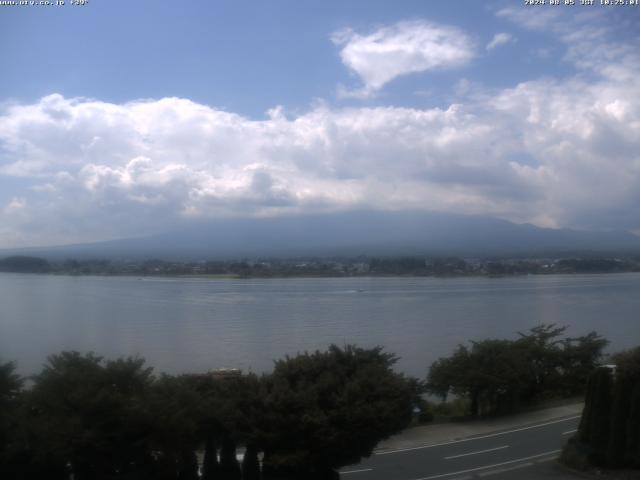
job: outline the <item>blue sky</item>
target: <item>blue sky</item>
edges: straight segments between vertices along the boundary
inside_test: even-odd
[[[153,233],[220,216],[261,216],[311,213],[364,207],[397,210],[421,208],[457,213],[489,215],[543,226],[640,231],[640,106],[638,40],[640,7],[524,6],[522,1],[398,2],[203,1],[171,2],[92,0],[81,6],[0,6],[0,39],[4,47],[0,63],[0,247],[81,242]]]
[[[484,58],[461,69],[439,71],[436,75],[404,77],[387,88],[383,95],[369,101],[368,105],[400,104],[405,105],[446,104],[442,96],[450,93],[450,86],[462,77],[469,77],[492,86],[507,86],[521,80],[551,72],[566,74],[567,68],[560,60],[562,53],[550,42],[542,42],[534,32],[519,31],[519,43],[489,53],[481,51],[497,31],[513,31],[510,21],[494,15],[502,6],[519,6],[519,2],[403,2],[371,1],[328,2],[270,1],[200,1],[176,2],[99,0],[84,7],[15,7],[2,10],[0,37],[4,44],[16,44],[0,56],[0,69],[5,72],[0,81],[5,97],[30,102],[55,91],[69,97],[84,96],[111,102],[123,102],[143,98],[181,97],[258,118],[275,105],[305,111],[316,98],[347,105],[355,102],[336,101],[336,84],[357,85],[357,81],[340,61],[339,51],[331,40],[332,33],[348,28],[365,33],[400,21],[422,19],[446,25],[454,25],[466,31]],[[550,57],[536,57],[522,54],[533,49],[528,44],[552,50]],[[432,97],[416,96],[414,92],[433,90]]]

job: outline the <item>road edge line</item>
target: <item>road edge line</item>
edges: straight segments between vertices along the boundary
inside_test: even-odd
[[[374,455],[386,455],[396,453],[401,453],[407,451],[411,451],[449,445],[457,443],[460,443],[494,437],[541,427],[554,424],[581,418],[581,415],[578,415],[539,424],[532,425],[507,431],[502,431],[494,433],[455,440],[434,444],[427,444],[415,447],[411,447],[386,451],[374,452]]]

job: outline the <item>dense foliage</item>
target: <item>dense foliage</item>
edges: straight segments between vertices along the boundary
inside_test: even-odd
[[[300,354],[277,361],[271,374],[261,376],[224,372],[156,376],[141,358],[126,358],[110,361],[94,355],[65,352],[51,356],[41,372],[27,382],[15,373],[14,363],[0,363],[0,479],[36,479],[85,480],[128,479],[189,480],[326,479],[337,478],[336,470],[370,455],[378,442],[408,426],[414,408],[428,405],[420,397],[425,384],[392,371],[396,357],[379,349],[331,346],[327,351]],[[451,393],[468,400],[470,415],[507,412],[526,402],[583,392],[588,380],[586,404],[578,440],[591,461],[601,465],[640,466],[640,348],[614,356],[617,374],[596,365],[607,342],[594,332],[575,338],[564,337],[565,328],[542,324],[512,340],[489,339],[459,346],[451,356],[437,360],[429,371],[427,390],[444,397]],[[237,448],[244,452],[242,463],[236,459]]]
[[[95,355],[66,352],[51,356],[42,371],[33,378],[31,388],[25,388],[12,363],[0,364],[0,477],[4,480],[59,479],[90,480],[123,479],[194,480],[198,479],[249,480],[261,478],[333,478],[336,469],[370,455],[378,441],[406,427],[411,418],[415,383],[391,370],[396,357],[376,348],[368,350],[349,346],[342,348],[333,346],[324,352],[306,353],[278,361],[272,374],[262,376],[219,373],[155,376],[140,358],[128,358],[109,361]],[[237,447],[243,447],[244,459],[241,465],[236,458]],[[265,468],[261,474],[259,457],[263,454]]]
[[[521,334],[517,340],[501,340],[491,339],[471,342],[471,346],[460,345],[450,357],[441,358],[431,366],[428,377],[428,388],[430,392],[444,398],[451,393],[470,400],[469,414],[475,416],[482,414],[501,413],[516,409],[520,405],[551,397],[576,395],[583,392],[588,376],[595,367],[607,342],[594,332],[575,338],[562,338],[566,328],[552,325],[541,325]]]
[[[299,474],[311,464],[318,475],[326,475],[326,471],[357,462],[364,456],[369,456],[380,438],[386,437],[403,429],[411,421],[413,390],[405,378],[392,372],[390,368],[396,358],[378,349],[366,350],[353,347],[339,348],[333,345],[329,351],[300,355],[277,362],[273,373],[266,383],[266,427],[268,448],[265,452],[265,465],[269,468],[280,469],[284,467],[292,478],[302,478]]]
[[[565,460],[576,463],[576,458],[583,457],[587,460],[583,464],[617,468],[621,467],[632,468],[640,468],[640,347],[617,354],[612,359],[615,366],[613,369],[605,367],[599,368],[590,375],[583,414],[577,436],[570,441],[563,454]]]

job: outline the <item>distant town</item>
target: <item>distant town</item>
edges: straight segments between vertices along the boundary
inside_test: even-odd
[[[12,256],[0,260],[0,272],[65,274],[70,275],[129,275],[152,276],[194,276],[228,278],[311,277],[396,276],[423,276],[446,277],[475,276],[497,277],[518,275],[616,273],[640,271],[640,257],[607,257],[521,258],[513,259],[405,256],[393,257],[312,258],[271,259],[209,261],[168,261],[157,259],[129,261],[100,259],[51,261],[42,258],[26,256]]]

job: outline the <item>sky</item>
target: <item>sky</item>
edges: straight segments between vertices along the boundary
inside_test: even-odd
[[[601,230],[626,229],[640,234],[640,6],[634,5],[553,5],[525,5],[523,1],[326,1],[169,1],[91,0],[80,6],[66,0],[65,5],[0,5],[0,248],[80,243],[158,233],[217,218],[301,215],[366,209],[395,211],[420,210],[487,216],[544,227]]]

